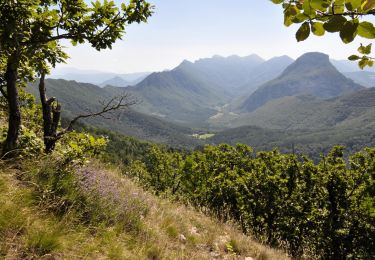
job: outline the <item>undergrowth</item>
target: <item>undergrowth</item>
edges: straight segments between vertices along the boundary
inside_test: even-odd
[[[22,162],[1,163],[0,187],[0,258],[13,259],[35,259],[46,256],[50,259],[75,259],[79,258],[92,259],[237,259],[248,257],[256,259],[287,259],[283,253],[272,250],[255,242],[230,225],[225,225],[184,206],[158,198],[140,188],[130,180],[122,175],[120,170],[113,166],[104,164],[95,159],[87,158],[82,162],[75,161],[68,164],[60,154],[40,156],[36,159],[24,158]]]

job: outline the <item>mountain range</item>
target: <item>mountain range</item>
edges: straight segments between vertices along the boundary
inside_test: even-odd
[[[127,73],[120,74],[116,73],[99,71],[95,70],[85,70],[74,68],[57,68],[52,71],[51,75],[48,76],[48,78],[55,79],[76,80],[75,81],[79,82],[95,84],[99,86],[113,85],[119,87],[125,87],[129,85],[133,85],[138,83],[151,73],[147,72]]]
[[[305,95],[309,94],[316,97],[327,98],[335,97],[340,95],[357,91],[363,88],[362,86],[347,78],[336,69],[329,61],[329,56],[321,53],[308,53],[303,55],[285,69],[279,77],[262,85],[241,104],[240,109],[250,112],[255,110],[265,104],[269,101],[287,96]]]
[[[200,127],[204,126],[208,119],[216,114],[224,106],[243,93],[249,93],[255,90],[258,85],[279,75],[293,60],[286,56],[280,57],[265,61],[256,55],[251,55],[246,57],[232,56],[226,58],[219,56],[215,56],[209,59],[202,59],[193,63],[185,60],[178,66],[172,70],[163,72],[153,73],[136,85],[128,88],[126,90],[143,101],[135,109],[143,113],[158,116],[163,119],[191,126],[196,126]],[[108,91],[117,92],[118,88],[107,88]]]
[[[48,79],[46,83],[48,95],[57,97],[64,105],[64,117],[68,118],[88,110],[94,111],[100,109],[98,99],[107,99],[125,92],[130,94],[140,102],[125,113],[118,114],[116,120],[90,119],[85,123],[102,128],[108,128],[114,131],[144,139],[184,147],[194,147],[203,143],[244,142],[259,148],[271,149],[275,146],[289,147],[300,144],[308,144],[309,149],[315,154],[334,144],[345,144],[352,150],[374,142],[375,118],[375,89],[364,87],[357,82],[365,80],[359,74],[368,75],[366,87],[371,86],[372,71],[342,73],[333,65],[338,62],[330,60],[327,55],[320,53],[306,53],[295,61],[287,56],[276,57],[266,61],[254,54],[246,57],[233,56],[227,57],[215,56],[209,59],[202,59],[195,62],[184,61],[173,70],[151,73],[138,83],[125,87],[125,80],[118,77],[108,81],[100,87],[92,84],[64,80]],[[37,88],[35,83],[30,85],[29,90],[37,96]],[[347,74],[355,75],[357,81],[347,78]],[[341,69],[346,67],[341,62]],[[357,136],[360,131],[361,139]]]

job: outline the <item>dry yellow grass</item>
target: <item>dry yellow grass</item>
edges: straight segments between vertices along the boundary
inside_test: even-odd
[[[287,255],[280,251],[269,248],[256,242],[250,237],[244,235],[234,226],[222,223],[190,208],[155,196],[139,187],[132,181],[121,175],[120,171],[114,168],[106,168],[97,161],[84,168],[87,173],[105,175],[105,178],[120,184],[119,187],[126,204],[141,203],[139,206],[146,208],[145,214],[139,216],[140,226],[137,230],[119,230],[114,226],[87,226],[78,224],[67,216],[63,219],[56,220],[50,213],[44,212],[37,206],[26,203],[26,198],[30,192],[31,187],[23,184],[15,178],[15,170],[9,169],[0,171],[0,188],[1,192],[0,197],[0,242],[0,258],[10,259],[31,258],[36,256],[29,246],[33,243],[32,231],[41,229],[48,234],[53,234],[52,241],[45,242],[52,247],[51,252],[46,253],[42,258],[47,259],[249,259],[288,259]],[[5,203],[7,208],[18,211],[17,218],[20,223],[14,225],[21,225],[21,230],[8,229],[6,233],[1,233],[1,219]],[[11,196],[15,200],[8,200]]]
[[[149,211],[142,218],[142,231],[138,236],[129,238],[129,234],[124,234],[118,238],[124,245],[128,244],[130,238],[134,244],[126,249],[131,257],[135,257],[159,259],[246,259],[246,257],[256,259],[289,259],[283,252],[272,249],[258,243],[249,237],[244,235],[235,227],[228,224],[224,224],[192,209],[183,205],[163,199],[159,198],[140,188],[133,182],[126,177],[122,176],[120,172],[116,169],[106,170],[99,164],[93,164],[86,169],[93,172],[95,171],[106,175],[121,183],[122,188],[128,198],[135,198],[143,203]]]

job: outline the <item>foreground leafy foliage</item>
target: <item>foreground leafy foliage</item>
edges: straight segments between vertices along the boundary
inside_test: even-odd
[[[347,44],[352,42],[358,35],[364,38],[371,39],[375,39],[375,28],[372,19],[368,19],[375,13],[375,2],[372,0],[270,0],[275,4],[281,4],[284,11],[284,25],[289,26],[293,24],[301,24],[296,33],[296,37],[297,41],[303,41],[307,39],[311,33],[317,36],[323,36],[325,32],[332,33],[338,33],[343,43]],[[372,67],[374,63],[373,57],[369,56],[371,53],[372,44],[365,46],[361,44],[358,50],[360,56],[356,55],[350,55],[349,60],[358,61],[358,65],[362,69],[367,66]]]
[[[245,145],[230,146],[225,144],[217,146],[207,146],[201,151],[196,151],[186,155],[175,152],[166,152],[155,146],[151,148],[143,161],[135,161],[127,172],[147,186],[152,188],[158,193],[171,193],[191,203],[198,208],[205,209],[222,219],[235,219],[242,227],[243,231],[254,234],[257,238],[274,246],[285,246],[293,256],[298,257],[302,255],[333,259],[356,258],[368,259],[375,256],[375,204],[374,199],[375,187],[374,183],[375,171],[375,149],[367,149],[350,157],[347,162],[344,158],[344,147],[336,147],[316,165],[306,157],[299,158],[292,154],[282,154],[277,151],[253,153],[252,149]]]

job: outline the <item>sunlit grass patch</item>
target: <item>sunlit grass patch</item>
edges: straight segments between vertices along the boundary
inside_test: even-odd
[[[29,177],[19,179],[19,174],[8,174],[6,178],[0,178],[0,202],[3,207],[0,208],[0,230],[7,230],[0,242],[0,257],[11,256],[16,259],[24,257],[35,258],[46,256],[59,257],[68,259],[209,259],[216,256],[227,257],[234,255],[241,257],[250,256],[255,258],[263,254],[270,259],[285,259],[285,257],[276,258],[268,257],[273,254],[279,256],[280,254],[261,246],[231,227],[215,220],[179,203],[156,197],[140,188],[114,168],[106,169],[95,162],[86,167],[73,169],[70,175],[53,176],[59,172],[56,164],[39,162],[25,169],[24,175]],[[95,181],[89,182],[80,175],[83,169]],[[62,209],[57,206],[63,201],[68,201],[70,206]],[[219,238],[227,233],[230,239],[221,243]],[[226,250],[228,242],[234,251]],[[67,180],[57,179],[67,176]],[[56,183],[65,183],[61,187]],[[16,243],[17,248],[12,247]]]
[[[26,237],[26,246],[28,251],[33,254],[40,256],[56,251],[61,248],[61,239],[60,241],[61,234],[59,230],[52,226],[48,226],[44,222],[42,226],[32,226],[27,230]]]

